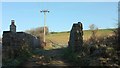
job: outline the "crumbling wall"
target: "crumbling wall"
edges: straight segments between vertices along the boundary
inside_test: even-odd
[[[5,60],[18,57],[20,54],[19,55],[20,51],[20,49],[21,51],[23,47],[26,46],[30,48],[28,49],[32,49],[31,50],[36,48],[40,48],[40,40],[37,38],[29,34],[22,32],[17,32],[5,31],[3,32],[2,45],[2,61],[6,61]]]
[[[74,51],[79,51],[81,47],[83,44],[83,30],[82,23],[80,22],[76,23],[74,23],[70,32],[70,36],[68,44],[68,47],[72,49]]]

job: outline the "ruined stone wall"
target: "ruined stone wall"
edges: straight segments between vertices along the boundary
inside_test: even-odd
[[[68,47],[72,49],[74,51],[79,51],[81,47],[83,44],[83,30],[82,23],[80,22],[76,23],[74,23],[70,32],[70,36],[68,44]]]
[[[19,54],[20,49],[22,49],[22,47],[27,46],[31,49],[40,48],[40,40],[33,36],[29,34],[22,32],[17,32],[5,31],[3,32],[2,45],[2,60],[5,60],[10,58],[14,58],[18,56]]]

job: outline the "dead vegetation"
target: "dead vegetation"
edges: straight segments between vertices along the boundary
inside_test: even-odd
[[[65,58],[71,61],[69,62],[75,62],[72,64],[79,66],[114,66],[118,67],[119,66],[119,62],[120,60],[118,58],[117,49],[118,43],[117,38],[118,40],[118,34],[117,36],[116,30],[112,32],[114,33],[111,35],[101,37],[97,37],[96,33],[92,33],[91,37],[87,40],[84,40],[84,44],[83,47],[82,47],[80,52],[78,53],[71,52],[69,49],[69,51],[67,50],[64,57],[67,57]]]

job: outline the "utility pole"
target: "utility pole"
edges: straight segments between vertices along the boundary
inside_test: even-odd
[[[45,32],[46,20],[46,13],[49,12],[47,13],[51,12],[47,10],[41,10],[40,12],[42,13],[43,11],[44,15],[44,36],[43,40],[45,43]]]

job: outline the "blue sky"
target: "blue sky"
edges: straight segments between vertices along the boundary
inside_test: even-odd
[[[3,2],[118,2],[120,0],[0,0]]]
[[[15,20],[15,23],[17,27],[17,31],[22,31],[27,30],[32,28],[41,27],[43,26],[44,18],[44,17],[43,13],[40,13],[40,10],[48,9],[50,12],[51,13],[47,13],[47,22],[46,20],[47,26],[48,26],[50,31],[56,31],[60,32],[63,31],[67,31],[71,30],[72,24],[75,22],[79,22],[79,21],[83,23],[83,28],[84,30],[89,29],[89,25],[91,24],[95,24],[98,28],[112,28],[118,26],[116,25],[118,18],[118,3],[116,2],[3,2],[2,5],[2,30],[5,31],[9,30],[10,21],[13,19]]]

